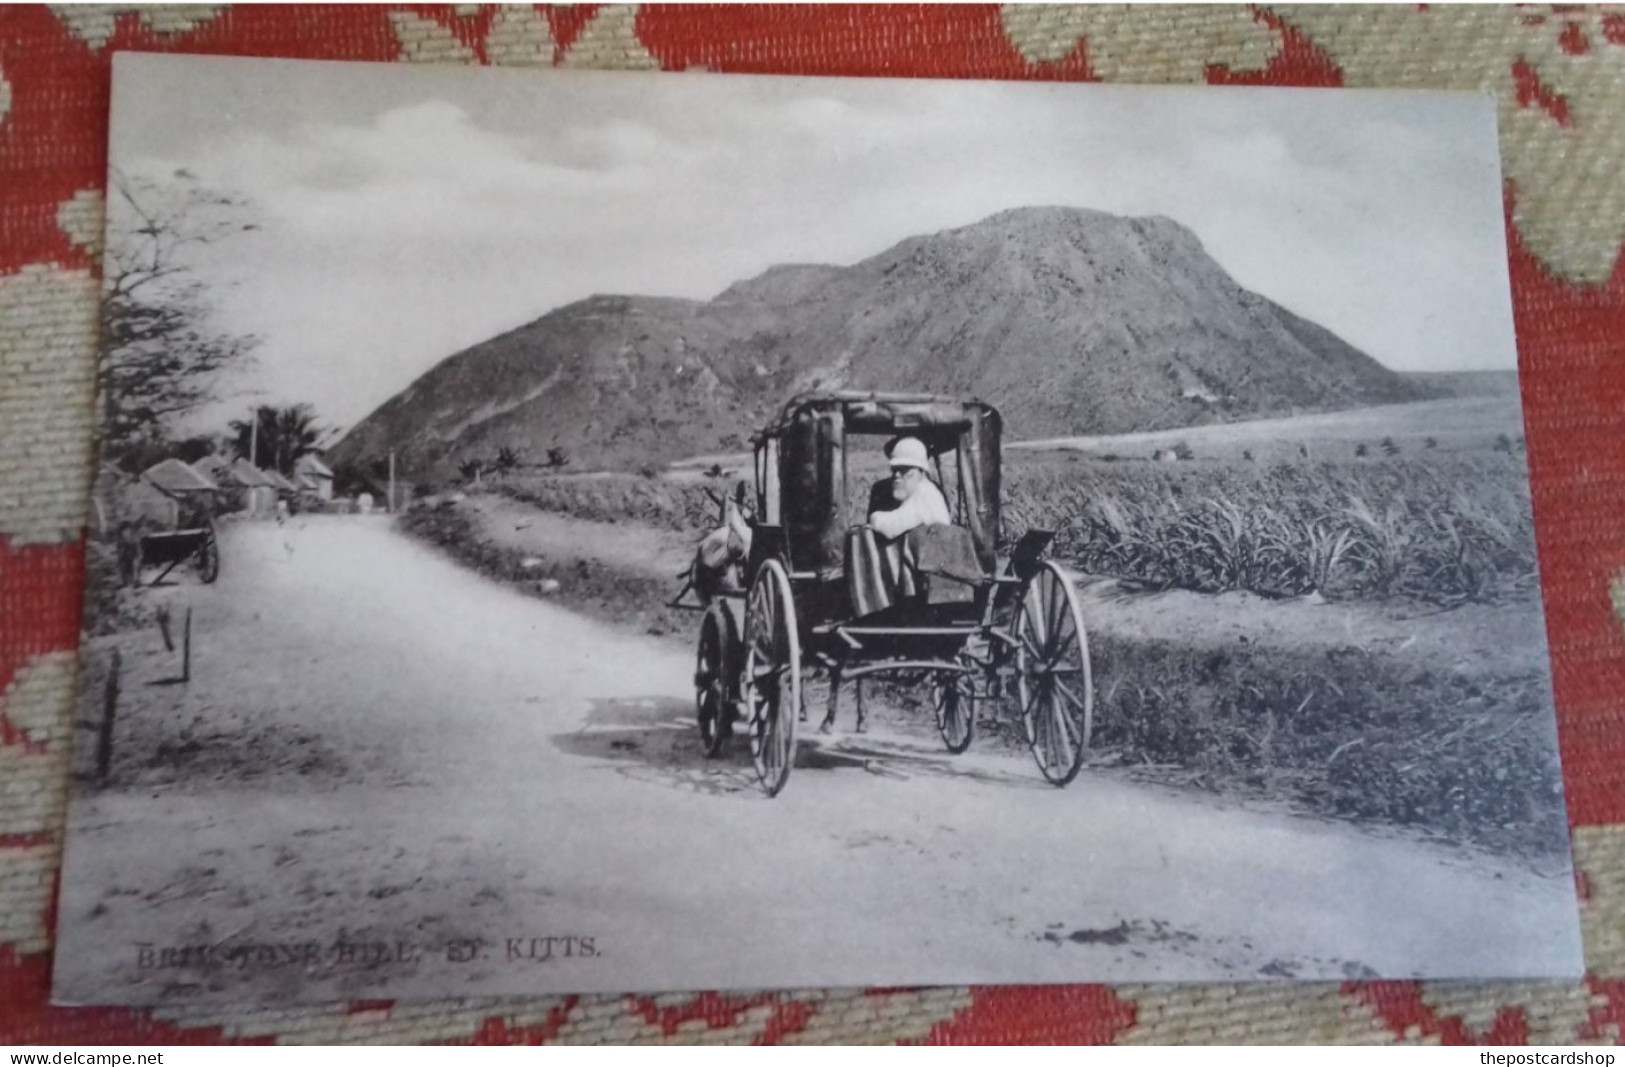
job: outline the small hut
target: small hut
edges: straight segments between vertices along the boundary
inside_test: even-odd
[[[242,458],[233,460],[223,456],[213,456],[199,462],[199,466],[219,483],[231,502],[233,509],[256,515],[274,514],[278,491],[261,470]]]
[[[193,515],[212,513],[219,486],[198,470],[177,458],[169,458],[149,467],[124,491],[120,505],[124,517],[158,529],[172,530],[191,523]]]
[[[279,497],[290,497],[296,495],[299,491],[298,486],[286,476],[271,467],[258,471],[268,485],[275,490]]]
[[[302,493],[309,495],[320,501],[330,501],[333,496],[334,473],[315,453],[307,453],[295,461],[293,481]]]

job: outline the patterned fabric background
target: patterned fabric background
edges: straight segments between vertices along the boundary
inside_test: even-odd
[[[1587,8],[1417,7],[643,7],[587,6],[11,7],[0,10],[0,1042],[436,1041],[1419,1042],[1617,1042],[1625,1013],[1625,585],[1625,271],[1625,11]],[[1129,988],[1096,986],[840,990],[417,1004],[365,1002],[301,1010],[200,1014],[52,1008],[48,1002],[54,899],[65,807],[86,498],[110,54],[124,49],[358,60],[808,74],[1471,89],[1498,98],[1515,298],[1538,526],[1589,971],[1582,983],[1448,986],[1402,982]]]

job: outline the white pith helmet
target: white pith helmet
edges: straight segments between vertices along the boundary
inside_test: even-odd
[[[889,453],[890,467],[895,468],[912,468],[929,471],[929,461],[927,449],[923,442],[913,437],[902,437],[896,441]]]

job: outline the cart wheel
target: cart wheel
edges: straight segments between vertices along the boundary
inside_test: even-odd
[[[1056,786],[1067,785],[1077,775],[1091,740],[1093,691],[1089,650],[1076,590],[1070,578],[1052,561],[1045,561],[1024,589],[1015,628],[1017,690],[1025,736],[1044,776]]]
[[[760,784],[769,797],[776,795],[787,782],[795,756],[794,724],[801,701],[801,651],[790,580],[781,562],[771,559],[763,562],[750,589],[745,622],[745,660],[742,674],[745,703],[749,715],[752,757]]]
[[[934,706],[937,728],[949,752],[956,755],[965,752],[973,739],[975,700],[963,675],[945,672],[937,677],[933,687]]]
[[[218,578],[220,567],[220,558],[216,531],[213,523],[209,522],[205,527],[197,552],[196,563],[199,576],[203,584],[211,584]]]
[[[734,688],[731,670],[737,663],[739,641],[731,615],[719,605],[714,605],[705,613],[698,642],[695,678],[697,721],[706,757],[714,758],[724,754],[732,732],[731,696]]]

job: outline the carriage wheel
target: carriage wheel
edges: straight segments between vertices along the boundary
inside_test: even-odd
[[[1093,691],[1088,643],[1076,590],[1070,578],[1052,561],[1046,561],[1029,581],[1023,593],[1016,624],[1017,687],[1024,733],[1043,774],[1053,785],[1065,786],[1077,775],[1091,740]]]
[[[737,663],[738,638],[730,613],[719,605],[707,611],[703,621],[697,651],[695,678],[697,721],[706,757],[714,758],[723,754],[732,733],[731,684],[730,667]]]
[[[801,704],[801,651],[790,581],[782,564],[775,559],[763,562],[750,589],[745,622],[745,661],[742,675],[745,701],[749,716],[752,756],[760,784],[769,797],[776,795],[787,782],[795,756],[794,723]]]
[[[975,701],[965,676],[956,673],[942,672],[935,681],[933,696],[937,728],[949,752],[957,755],[967,750],[973,738]]]
[[[217,536],[214,524],[211,522],[206,525],[196,556],[197,569],[201,580],[204,584],[211,584],[218,578],[220,567],[220,557]]]

